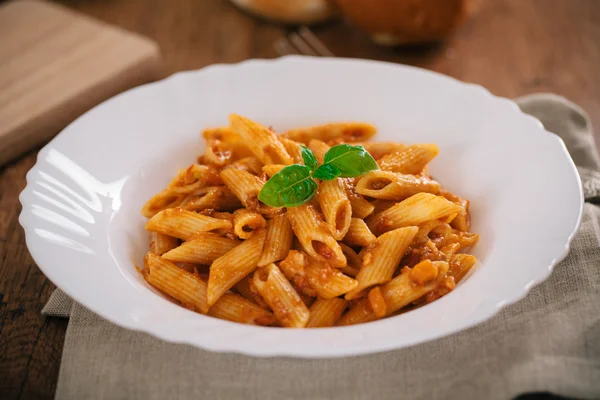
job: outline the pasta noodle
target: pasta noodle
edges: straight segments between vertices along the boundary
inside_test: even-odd
[[[385,302],[385,315],[391,314],[408,305],[436,289],[443,280],[448,269],[448,263],[440,261],[434,262],[425,259],[423,262],[417,265],[412,269],[408,269],[404,271],[399,275],[382,286],[381,290],[381,294]],[[368,297],[362,299],[347,312],[339,321],[337,325],[350,325],[368,322],[375,320],[379,318],[371,306],[371,301]],[[414,272],[423,268],[431,271],[432,280],[421,283],[416,282],[413,278]]]
[[[257,229],[261,228],[265,228],[267,223],[261,214],[247,209],[239,209],[235,211],[233,216],[234,232],[240,239],[247,239],[251,237],[253,232]]]
[[[262,172],[263,163],[255,156],[251,156],[243,158],[225,166],[224,169],[232,168],[240,170],[249,172],[253,174],[258,175]]]
[[[348,303],[343,299],[335,297],[328,299],[317,299],[310,307],[310,316],[306,328],[330,327],[335,325],[340,318]]]
[[[311,256],[316,258],[320,258],[338,267],[342,267],[346,264],[346,260],[340,246],[331,233],[330,229],[319,214],[312,205],[308,204],[296,207],[289,208],[287,214],[292,226],[294,232],[306,252]]]
[[[283,145],[288,153],[292,158],[294,163],[299,164],[303,164],[303,159],[302,157],[300,145],[296,142],[292,140],[282,137],[280,137],[280,140]]]
[[[362,266],[362,261],[358,254],[349,246],[341,242],[340,246],[347,260],[347,265],[340,270],[347,275],[352,277],[356,277]]]
[[[253,282],[265,301],[271,308],[281,324],[286,327],[302,328],[306,326],[310,314],[308,309],[298,294],[275,264],[271,264],[260,268],[254,275]]]
[[[177,238],[156,232],[150,232],[150,252],[160,256],[179,245],[179,242]]]
[[[184,307],[207,316],[250,325],[292,328],[319,328],[358,324],[392,316],[430,303],[449,293],[474,270],[477,260],[473,255],[463,253],[477,243],[479,236],[471,231],[470,201],[446,190],[429,175],[429,164],[440,152],[436,144],[411,144],[369,141],[376,131],[374,125],[358,122],[340,122],[289,130],[279,136],[273,129],[236,114],[230,114],[228,126],[205,129],[201,135],[206,144],[196,163],[178,171],[168,184],[145,203],[142,209],[150,239],[141,274],[149,285]],[[329,150],[327,167],[320,169]],[[263,186],[276,175],[263,192]]]
[[[208,310],[208,315],[218,318],[240,323],[256,325],[262,325],[266,326],[275,324],[276,320],[272,313],[241,296],[231,293],[226,293]]]
[[[395,153],[404,149],[406,145],[400,143],[388,142],[364,142],[360,143],[372,156],[376,160],[380,159],[386,155]]]
[[[237,240],[226,238],[214,233],[204,232],[200,232],[195,235],[189,240],[185,242],[181,245],[161,255],[163,258],[174,262],[182,262],[209,265],[218,258],[231,250],[241,243]]]
[[[356,246],[365,247],[369,245],[377,239],[369,229],[364,220],[357,218],[352,218],[347,232],[343,239],[344,243],[350,246]]]
[[[319,204],[326,221],[330,225],[333,238],[337,240],[343,239],[350,227],[352,212],[351,205],[349,200],[343,183],[341,179],[337,178],[329,181],[325,181],[321,183],[318,195]]]
[[[315,156],[319,162],[319,163],[323,163],[325,154],[330,148],[331,147],[324,142],[320,140],[314,139],[312,139],[308,144],[308,146]]]
[[[150,219],[147,223],[145,227],[148,231],[161,233],[165,235],[172,236],[185,240],[187,240],[195,234],[199,232],[205,232],[223,229],[227,229],[231,228],[231,222],[225,220],[217,219],[200,214],[188,211],[178,208],[172,208],[161,211]]]
[[[376,234],[384,232],[401,227],[417,225],[430,221],[454,215],[461,211],[461,207],[449,201],[442,196],[438,196],[428,193],[418,193],[377,214],[368,222],[369,228]]]
[[[209,306],[213,305],[225,292],[233,287],[236,283],[255,270],[261,255],[266,235],[266,231],[263,229],[255,231],[250,239],[244,241],[239,245],[215,260],[211,265],[208,286],[208,290],[207,294]]]
[[[185,307],[206,314],[208,311],[206,284],[199,276],[184,270],[152,253],[148,253],[145,258],[145,266],[142,272],[144,277],[148,283],[158,289],[162,292],[176,299]]]
[[[376,130],[373,125],[364,123],[354,123],[334,123],[305,128],[295,129],[289,130],[283,134],[283,136],[294,141],[306,144],[312,139],[318,139],[326,142],[333,140],[341,142],[360,142],[371,138],[375,134]]]
[[[395,270],[418,231],[418,227],[407,227],[397,229],[386,233],[380,236],[368,247],[361,252],[363,264],[356,278],[358,282],[358,286],[346,295],[346,300],[350,300],[356,297],[363,290],[373,285],[383,283],[391,279]]]
[[[264,247],[258,265],[262,266],[282,260],[287,256],[291,248],[294,234],[290,223],[286,215],[277,215],[268,222],[267,231]]]
[[[352,217],[356,218],[363,219],[367,217],[373,213],[376,207],[373,205],[362,196],[357,195],[350,198],[352,213]]]
[[[241,205],[240,201],[237,198],[227,187],[219,186],[217,187],[209,187],[203,188],[191,193],[184,198],[179,205],[180,208],[191,211],[201,211],[207,209],[211,209],[227,211],[238,209]]]
[[[394,152],[384,156],[379,160],[379,164],[382,170],[386,170],[406,174],[419,174],[426,166],[439,152],[438,147],[434,144],[418,144],[405,147]]]
[[[293,163],[293,160],[287,152],[285,148],[277,136],[274,132],[255,122],[235,114],[230,115],[231,129],[241,137],[246,143],[249,148],[256,157],[265,164],[275,164],[279,163],[288,165]]]
[[[269,164],[262,167],[262,171],[268,175],[270,177],[271,177],[280,171],[286,166],[282,164]]]
[[[356,192],[362,195],[378,199],[399,201],[411,196],[422,192],[435,194],[439,193],[440,187],[439,183],[426,177],[420,177],[412,175],[405,175],[388,171],[374,171],[367,174],[360,179],[356,186]]]

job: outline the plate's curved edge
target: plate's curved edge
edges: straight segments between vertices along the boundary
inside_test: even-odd
[[[509,99],[497,96],[478,84],[466,83],[456,79],[433,71],[425,70],[415,67],[371,60],[349,59],[339,59],[331,58],[326,61],[340,62],[349,61],[360,63],[380,65],[385,64],[390,66],[412,70],[453,81],[457,84],[475,89],[481,94],[507,103],[519,113],[536,124],[537,129],[543,131],[559,143],[570,165],[574,176],[578,183],[580,204],[576,220],[562,250],[556,252],[552,262],[515,295],[509,297],[500,303],[488,308],[477,317],[467,323],[406,343],[399,347],[391,343],[390,345],[353,348],[350,355],[347,347],[327,349],[318,353],[312,353],[288,348],[284,351],[272,350],[267,347],[259,350],[242,342],[229,342],[224,346],[220,346],[213,342],[203,344],[189,340],[179,340],[167,336],[165,330],[153,329],[135,323],[130,319],[106,315],[102,310],[88,304],[82,305],[93,312],[123,328],[145,333],[165,341],[196,346],[210,351],[234,353],[260,357],[334,358],[352,355],[360,355],[376,353],[407,347],[437,339],[465,330],[489,320],[502,309],[525,298],[531,289],[548,278],[556,265],[568,255],[573,240],[580,226],[583,214],[583,192],[579,175],[562,139],[544,128],[540,121],[530,115],[523,113],[516,103]],[[233,69],[247,64],[251,65],[272,64],[298,60],[319,60],[323,58],[300,56],[288,56],[271,60],[264,59],[243,61],[235,64],[216,64],[198,70],[179,72],[161,80],[136,87],[105,101],[94,108],[134,91],[143,90],[151,86],[165,85],[186,75],[221,69]],[[52,146],[55,138],[39,151],[35,164],[26,175],[26,186],[18,198],[23,207],[18,220],[24,230],[26,245],[30,249],[32,233],[27,217],[28,205],[27,195],[31,190],[31,177],[37,170],[41,161]],[[51,274],[40,262],[39,256],[30,250],[32,257],[40,269],[55,284]],[[61,288],[68,296],[73,297],[69,290]],[[87,112],[71,123],[72,124],[87,114]],[[328,329],[344,329],[342,328],[324,328]]]

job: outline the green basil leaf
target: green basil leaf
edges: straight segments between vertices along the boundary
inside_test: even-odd
[[[312,171],[313,171],[317,168],[318,164],[318,162],[315,156],[311,150],[307,147],[303,145],[300,145],[301,149],[301,152],[304,164],[306,166]]]
[[[354,146],[346,144],[341,144],[335,146],[328,150],[324,157],[324,164],[329,164],[337,168],[340,172],[340,177],[355,177],[363,175],[371,171],[379,169],[377,163],[369,153],[361,146]]]
[[[312,179],[312,171],[306,166],[294,164],[285,167],[267,181],[258,195],[258,199],[269,206],[278,207],[292,207],[302,205],[311,199],[316,193],[318,186],[316,182]]]
[[[314,178],[322,180],[330,180],[335,179],[335,178],[340,176],[340,171],[334,166],[330,164],[322,164],[324,165],[319,166],[315,172],[314,173]]]

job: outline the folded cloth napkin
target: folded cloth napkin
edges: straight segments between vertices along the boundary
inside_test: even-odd
[[[488,322],[449,337],[404,349],[379,354],[336,359],[310,360],[287,358],[256,358],[235,354],[218,354],[185,345],[167,343],[143,333],[128,331],[104,320],[70,299],[57,289],[42,312],[50,316],[71,317],[66,335],[56,395],[56,399],[183,399],[194,398],[279,400],[284,399],[437,399],[446,398],[469,399],[510,399],[526,392],[551,392],[559,395],[581,398],[600,398],[600,209],[586,202],[581,228],[573,242],[569,256],[557,266],[549,279],[533,289],[525,299],[504,309]],[[600,186],[599,162],[589,121],[583,110],[563,98],[553,95],[539,94],[517,99],[523,110],[539,118],[549,130],[556,132],[563,138],[581,171],[587,198],[597,199]]]

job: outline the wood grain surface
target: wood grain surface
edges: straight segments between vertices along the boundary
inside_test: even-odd
[[[7,60],[0,63],[0,153],[0,165],[19,156],[36,145],[47,140],[85,111],[104,100],[129,88],[157,79],[161,73],[158,46],[147,38],[109,25],[55,4],[37,0],[24,0],[7,3],[0,8],[0,60]]]
[[[600,127],[600,0],[484,0],[480,13],[449,41],[440,46],[417,49],[381,49],[371,44],[366,36],[343,22],[333,22],[314,28],[315,32],[337,56],[369,58],[415,65],[441,72],[465,81],[481,84],[497,95],[513,97],[533,92],[548,91],[559,93],[578,103],[589,112],[595,126]],[[19,210],[18,195],[25,185],[25,174],[35,161],[36,150],[0,170],[0,399],[52,398],[55,389],[66,322],[56,319],[46,319],[39,315],[53,288],[33,262],[26,249],[23,232],[17,221]],[[161,48],[167,73],[198,68],[214,63],[229,63],[255,57],[271,58],[276,56],[271,43],[287,32],[285,28],[258,21],[240,12],[225,0],[131,0],[127,1],[63,0],[63,4],[106,21],[157,40]]]

